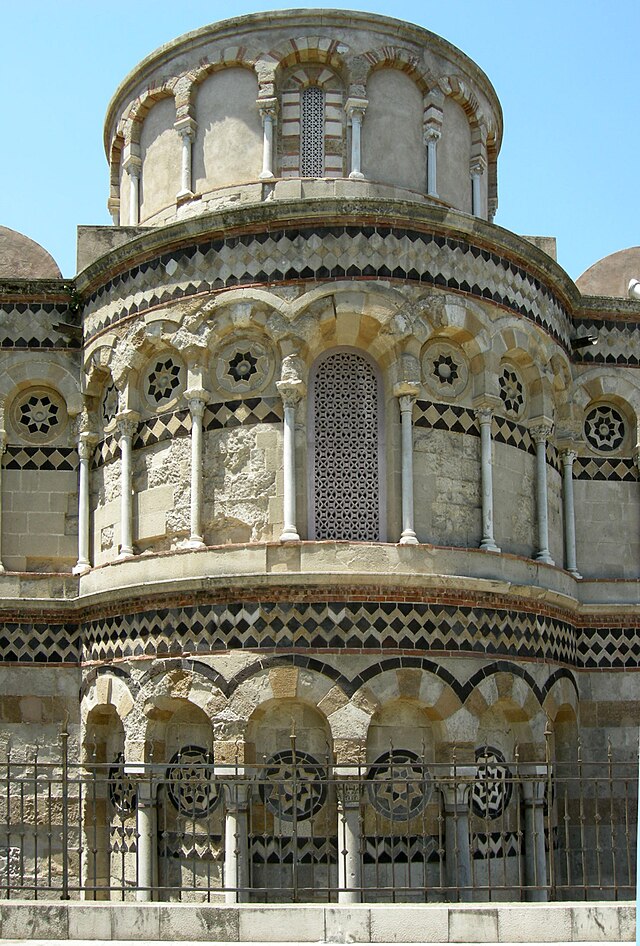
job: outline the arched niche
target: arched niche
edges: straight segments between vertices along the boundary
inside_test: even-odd
[[[423,139],[423,96],[413,79],[400,70],[392,68],[379,68],[371,74],[367,83],[368,104],[362,130],[362,169],[366,179],[381,182],[419,192],[426,191],[426,151]]]
[[[438,193],[440,198],[458,209],[468,213],[472,212],[470,168],[471,140],[471,130],[467,116],[462,107],[452,97],[445,97],[443,109],[442,135],[438,145]]]
[[[193,148],[193,170],[194,190],[200,194],[222,186],[257,179],[261,169],[262,147],[262,129],[260,115],[256,105],[258,90],[257,77],[244,67],[229,67],[208,76],[197,88],[195,95],[195,110],[197,130]]]
[[[142,164],[140,184],[140,221],[150,218],[166,207],[174,204],[181,185],[180,172],[180,161],[181,147],[180,138],[174,127],[176,117],[173,97],[168,97],[156,102],[144,118],[140,136],[140,152]]]

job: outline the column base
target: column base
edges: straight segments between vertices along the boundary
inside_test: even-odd
[[[284,530],[280,537],[280,542],[301,542],[300,538],[297,532],[294,527],[288,526]]]
[[[191,199],[195,196],[193,191],[189,190],[181,190],[176,196],[177,202],[182,203],[187,201]]]
[[[428,197],[431,197],[436,199],[440,199],[438,193],[434,191],[428,191],[427,194]]]
[[[82,575],[91,570],[91,566],[90,562],[86,561],[78,561],[76,565],[72,569],[72,575]]]
[[[543,551],[538,553],[535,557],[535,561],[538,562],[550,565],[555,566],[555,561],[551,557],[548,551]]]
[[[415,545],[419,544],[416,534],[413,530],[409,529],[405,529],[402,533],[398,544],[405,545]]]
[[[349,179],[354,180],[364,180],[364,175],[362,172],[356,171],[352,171],[349,175]]]
[[[583,576],[575,569],[567,569],[572,576],[577,579],[582,579]]]
[[[130,549],[126,548],[122,548],[119,552],[116,561],[124,561],[130,559],[134,557],[134,553],[132,548]]]
[[[500,553],[501,549],[496,545],[494,540],[489,538],[485,539],[483,538],[480,544],[479,548],[482,550],[491,552],[496,553]]]
[[[265,181],[269,180],[273,180],[275,177],[274,173],[269,171],[270,172],[261,172],[259,176],[259,180]]]
[[[191,536],[187,543],[187,548],[190,550],[202,550],[206,548],[206,546],[201,536]]]
[[[0,561],[0,574],[4,574],[6,571],[5,567]]]

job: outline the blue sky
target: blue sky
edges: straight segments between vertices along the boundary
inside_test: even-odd
[[[476,61],[492,81],[503,106],[505,131],[499,166],[499,210],[495,222],[517,233],[557,236],[559,262],[574,279],[596,260],[616,250],[639,243],[640,130],[638,29],[640,6],[636,0],[435,0],[360,1],[356,3],[332,3],[335,8],[355,8],[409,20],[440,34]],[[180,34],[225,17],[294,5],[248,0],[225,4],[212,0],[107,0],[4,0],[1,16],[2,33],[0,123],[3,145],[0,151],[0,224],[25,232],[50,250],[66,276],[74,275],[77,224],[111,224],[106,208],[108,173],[102,142],[103,121],[108,101],[122,79],[146,54]],[[318,6],[297,1],[296,7]]]

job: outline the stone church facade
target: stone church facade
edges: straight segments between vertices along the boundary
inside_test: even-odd
[[[2,789],[0,873],[17,890],[45,889],[99,897],[269,899],[414,899],[514,897],[631,896],[639,658],[640,494],[638,463],[640,303],[625,292],[639,259],[629,250],[573,282],[557,264],[553,239],[520,236],[494,224],[503,112],[487,76],[464,54],[427,30],[383,17],[335,11],[290,11],[229,20],[189,34],[152,53],[118,86],[104,124],[113,227],[80,227],[76,278],[64,280],[46,252],[19,235],[1,231],[4,267],[0,290],[2,651],[0,700]],[[49,851],[15,792],[18,779],[49,812]],[[75,773],[67,832],[50,798],[59,797],[59,766]],[[47,809],[34,764],[52,779]]]

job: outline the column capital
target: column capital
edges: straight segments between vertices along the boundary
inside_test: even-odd
[[[293,378],[288,378],[280,381],[276,382],[276,387],[282,399],[285,406],[294,406],[303,398],[306,393],[306,385],[301,379]]]
[[[337,784],[337,794],[338,806],[343,809],[352,808],[359,808],[362,797],[362,777],[356,774],[351,774],[348,776],[338,776],[339,780]]]
[[[403,399],[411,399],[412,405],[418,397],[421,387],[419,381],[409,380],[404,380],[395,384],[393,390],[394,396],[396,397],[402,402]]]
[[[476,772],[476,766],[456,766],[455,769],[451,768],[449,777],[450,781],[445,781],[440,783],[439,787],[444,797],[445,809],[449,811],[462,809],[467,810],[469,803],[469,796],[474,783]]]
[[[441,137],[442,133],[440,127],[434,124],[429,124],[425,126],[423,134],[423,139],[426,146],[430,142],[437,142]]]
[[[261,115],[263,121],[268,118],[276,122],[278,111],[278,99],[274,97],[257,98],[256,105]]]
[[[553,430],[553,426],[551,422],[545,421],[540,422],[534,422],[533,426],[530,427],[529,432],[532,438],[536,444],[547,442]]]
[[[521,786],[523,799],[526,804],[534,806],[542,806],[545,801],[545,793],[548,782],[550,769],[546,764],[528,764],[518,766],[518,775],[522,776]]]
[[[475,415],[480,426],[490,425],[494,414],[494,408],[487,406],[475,408]]]
[[[194,388],[192,389],[187,389],[184,393],[184,397],[191,413],[202,416],[204,412],[204,409],[210,398],[210,393],[202,389]]]
[[[564,466],[572,466],[578,455],[576,449],[569,447],[564,447],[560,452],[560,457]]]
[[[636,446],[636,448],[633,457],[636,468],[640,471],[640,444]]]
[[[134,411],[126,411],[116,415],[116,427],[119,437],[133,436],[136,432],[138,423],[140,419],[139,414]]]
[[[0,456],[6,451],[8,442],[8,438],[7,431],[3,429],[0,429]]]
[[[346,99],[344,108],[347,115],[351,120],[356,116],[362,121],[368,105],[368,99],[352,96]]]
[[[140,177],[142,163],[141,158],[137,155],[129,153],[122,163],[123,168],[131,177]]]
[[[197,122],[192,117],[185,117],[178,120],[174,124],[174,128],[182,138],[188,138],[192,141],[194,140],[197,129]]]
[[[470,177],[482,176],[485,172],[487,168],[487,162],[481,155],[472,159],[470,163],[469,170]]]

